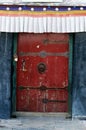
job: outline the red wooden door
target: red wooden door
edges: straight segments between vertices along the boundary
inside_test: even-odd
[[[67,34],[53,34],[48,33],[44,34],[19,34],[18,41],[18,55],[17,74],[17,111],[46,112],[67,112],[68,110],[68,62],[69,42],[69,35]]]

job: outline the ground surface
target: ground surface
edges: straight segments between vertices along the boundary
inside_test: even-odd
[[[30,116],[28,117],[19,117],[16,119],[4,120],[0,120],[0,130],[86,130],[86,121],[84,120],[79,120],[73,119],[75,120],[67,119],[60,118],[56,116]]]

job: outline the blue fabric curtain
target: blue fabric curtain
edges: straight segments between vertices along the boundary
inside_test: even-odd
[[[73,97],[72,112],[72,116],[75,117],[86,117],[86,33],[76,33],[75,36],[74,49],[74,53],[73,58],[74,56],[73,65]]]
[[[11,66],[12,50],[12,37],[13,37],[11,33],[0,33],[0,118],[10,118],[11,114]]]

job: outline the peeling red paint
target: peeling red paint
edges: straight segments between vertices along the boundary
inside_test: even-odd
[[[68,85],[68,56],[69,55],[65,54],[69,52],[69,38],[68,34],[19,34],[18,45],[18,56],[17,73],[17,111],[46,112],[67,112],[68,110],[68,89],[67,91]],[[39,71],[38,66],[41,62],[42,63],[47,67],[45,67],[45,71],[41,73]],[[47,44],[44,43],[44,39],[48,39],[48,40]],[[45,88],[44,89],[40,86],[45,86]],[[39,53],[42,52],[44,53]]]

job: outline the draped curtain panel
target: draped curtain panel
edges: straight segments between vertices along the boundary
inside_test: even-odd
[[[72,116],[78,118],[76,117],[81,118],[86,118],[86,33],[76,33],[75,36],[74,52],[73,70],[73,97],[72,112]]]
[[[10,33],[0,33],[0,118],[6,118],[4,119],[9,118],[10,118],[11,114],[11,62],[12,58],[11,60],[12,56],[12,34]]]

